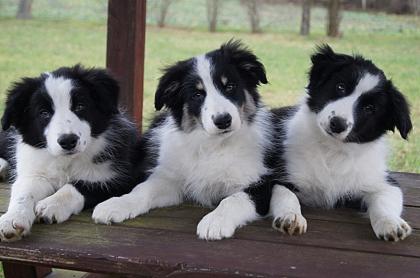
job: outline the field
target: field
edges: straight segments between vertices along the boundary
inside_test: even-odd
[[[324,36],[324,24],[325,10],[321,8],[313,8],[312,21],[312,35],[306,38],[300,37],[297,33],[299,28],[300,8],[288,5],[263,6],[262,34],[249,34],[246,13],[239,5],[237,0],[225,1],[221,16],[219,32],[213,34],[206,32],[206,20],[205,1],[194,1],[178,0],[171,7],[167,22],[170,27],[160,29],[155,27],[157,8],[156,1],[149,2],[148,11],[148,25],[146,42],[145,91],[144,105],[146,119],[150,119],[153,112],[153,96],[160,73],[159,69],[174,62],[212,49],[231,38],[241,39],[252,48],[266,66],[270,84],[261,87],[261,92],[266,103],[271,106],[276,106],[292,104],[299,100],[307,81],[306,73],[309,67],[309,57],[316,44],[328,42],[336,51],[350,53],[360,53],[372,59],[390,77],[411,103],[414,129],[407,143],[396,134],[389,136],[392,147],[390,158],[390,169],[399,171],[420,172],[420,17],[373,14],[357,12],[344,12],[342,25],[343,37],[339,39],[329,39]],[[2,112],[4,95],[11,82],[22,76],[31,76],[65,65],[71,65],[80,62],[88,66],[105,66],[106,21],[106,1],[71,1],[71,5],[64,1],[35,0],[33,9],[34,19],[26,21],[20,21],[13,18],[16,9],[14,0],[2,0],[0,4],[0,30],[2,35],[0,39],[0,108]]]

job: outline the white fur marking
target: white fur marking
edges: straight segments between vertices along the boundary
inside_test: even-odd
[[[206,92],[206,97],[203,104],[201,113],[201,117],[202,123],[204,128],[210,135],[219,134],[224,131],[219,130],[212,120],[217,116],[228,113],[232,118],[232,122],[230,128],[231,131],[235,131],[241,128],[241,120],[239,110],[233,103],[221,94],[214,84],[211,74],[212,67],[210,61],[204,56],[197,56],[196,59],[196,69],[197,73],[201,79]]]
[[[319,114],[318,112],[317,119],[318,124],[323,131],[327,134],[330,128],[330,120],[333,116],[337,116],[343,118],[347,123],[347,129],[339,134],[333,134],[337,139],[344,140],[351,131],[351,130],[354,125],[354,115],[353,111],[358,100],[361,95],[371,90],[377,86],[380,80],[379,76],[370,74],[371,73],[365,73],[356,86],[353,92],[348,96],[334,101],[325,106]]]
[[[83,152],[90,142],[91,136],[91,132],[90,125],[85,121],[80,119],[71,109],[71,92],[74,88],[71,80],[60,77],[54,77],[50,75],[45,81],[45,87],[53,102],[54,112],[50,121],[44,132],[47,140],[47,147],[51,154],[58,156],[65,152],[57,141],[60,136],[64,134],[75,134],[79,136],[79,140],[75,149],[76,152]],[[82,142],[87,142],[87,144],[83,144]]]

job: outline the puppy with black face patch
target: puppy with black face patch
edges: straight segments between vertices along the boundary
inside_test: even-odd
[[[167,68],[160,80],[155,97],[155,106],[158,111],[165,107],[166,111],[156,117],[149,130],[145,133],[138,151],[139,170],[146,172],[146,180],[138,185],[131,193],[117,198],[112,198],[98,205],[93,212],[93,219],[98,223],[118,222],[147,213],[150,209],[180,204],[185,200],[191,200],[205,206],[216,208],[201,220],[196,230],[200,239],[215,240],[230,237],[234,234],[235,229],[268,213],[271,189],[270,180],[266,178],[271,174],[268,156],[272,148],[273,134],[271,113],[261,104],[257,90],[258,85],[267,83],[264,66],[260,63],[255,55],[240,43],[230,41],[212,52],[179,62]]]
[[[384,73],[371,62],[360,56],[352,56],[334,53],[330,46],[321,46],[311,59],[313,64],[309,74],[309,84],[307,88],[307,95],[299,106],[273,110],[276,114],[284,120],[283,129],[284,134],[282,151],[279,159],[281,166],[277,171],[286,187],[276,186],[273,190],[271,208],[275,218],[274,227],[285,232],[294,233],[294,228],[300,225],[295,219],[302,219],[299,201],[305,205],[329,208],[351,201],[361,201],[366,208],[374,231],[378,238],[393,241],[402,240],[410,234],[411,228],[401,217],[403,201],[401,190],[388,174],[386,164],[386,150],[385,133],[397,129],[405,140],[412,127],[408,105],[404,97],[386,77]]]
[[[4,162],[8,161],[12,188],[8,211],[0,217],[0,240],[5,241],[17,240],[28,234],[33,223],[36,218],[47,223],[66,221],[73,214],[77,214],[85,207],[91,207],[112,196],[118,196],[130,191],[136,183],[132,170],[131,153],[137,141],[137,132],[135,127],[118,109],[118,99],[119,87],[117,83],[106,71],[98,69],[86,69],[80,66],[67,67],[33,78],[24,78],[11,88],[8,94],[5,111],[2,119],[3,131],[0,136],[2,145],[1,156]]]

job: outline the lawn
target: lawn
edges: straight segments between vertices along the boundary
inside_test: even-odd
[[[241,39],[252,48],[266,66],[270,84],[261,87],[261,92],[266,103],[272,107],[293,104],[301,97],[307,81],[306,73],[310,65],[309,56],[317,43],[328,42],[336,51],[348,53],[360,53],[372,59],[394,82],[407,97],[411,103],[414,129],[407,143],[394,134],[389,136],[392,147],[390,158],[390,168],[394,170],[420,173],[420,84],[419,80],[420,60],[420,19],[415,17],[351,12],[345,12],[342,25],[343,35],[342,39],[328,39],[323,34],[325,10],[319,8],[313,9],[313,31],[310,37],[304,38],[297,35],[300,11],[299,7],[287,5],[264,6],[262,10],[263,15],[262,26],[265,33],[254,35],[248,33],[245,11],[238,10],[238,0],[226,1],[222,11],[220,32],[213,34],[206,32],[206,22],[204,1],[199,5],[190,5],[192,1],[178,0],[171,8],[168,18],[168,23],[171,27],[160,29],[155,27],[157,7],[156,2],[151,2],[148,8],[148,26],[146,44],[145,89],[144,107],[146,119],[150,119],[153,112],[153,96],[160,73],[159,69],[178,60],[190,57],[212,49],[231,38]],[[0,6],[0,30],[2,35],[0,39],[0,110],[2,110],[4,95],[11,82],[22,76],[32,76],[65,65],[70,65],[80,62],[88,66],[105,66],[106,20],[106,6],[103,1],[72,1],[68,7],[65,1],[36,0],[34,6],[34,20],[20,21],[13,19],[15,9],[11,0],[3,0]]]

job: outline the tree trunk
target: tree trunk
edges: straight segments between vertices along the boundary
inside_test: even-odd
[[[214,32],[216,31],[217,21],[218,14],[219,0],[207,0],[207,15],[209,26],[209,30],[210,32]]]
[[[260,4],[258,0],[243,0],[242,3],[246,6],[249,19],[250,20],[251,30],[252,33],[259,33],[261,32],[260,23],[259,4]]]
[[[31,13],[33,0],[20,0],[17,15],[16,13],[16,18],[19,19],[28,19],[32,18],[32,14]]]
[[[361,0],[362,10],[366,10],[367,6],[367,0]]]
[[[165,26],[165,21],[169,7],[171,3],[171,0],[162,0],[160,4],[160,8],[158,22],[158,27],[162,28],[163,27]]]
[[[305,36],[309,35],[310,31],[310,16],[311,4],[312,0],[302,0],[302,14],[301,23],[300,34],[304,36]]]
[[[328,9],[328,16],[327,35],[331,37],[339,37],[340,35],[339,27],[341,19],[341,1],[339,0],[329,0]]]

